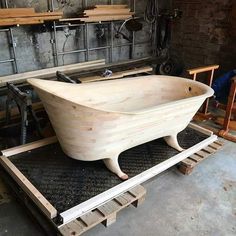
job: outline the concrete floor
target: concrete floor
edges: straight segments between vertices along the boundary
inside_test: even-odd
[[[144,184],[147,190],[147,197],[143,205],[136,209],[131,206],[123,210],[118,214],[116,222],[107,229],[101,224],[84,234],[86,236],[104,236],[109,235],[118,236],[129,235],[144,236],[142,235],[152,236],[156,235],[167,236],[179,235],[184,236],[198,236],[202,235],[213,236],[236,236],[236,144],[225,141],[223,149],[207,159],[198,166],[190,176],[183,176],[174,168],[155,178]],[[9,202],[3,203],[0,202],[0,236],[5,235],[23,236],[32,235],[37,236],[44,235],[35,223],[31,220],[20,206],[12,198]]]

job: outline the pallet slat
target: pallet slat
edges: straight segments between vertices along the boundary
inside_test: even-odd
[[[206,147],[187,158],[182,161],[181,162],[178,166],[179,171],[184,174],[186,175],[190,174],[193,170],[200,162],[204,160],[212,154],[216,152],[218,150],[223,146],[223,143],[217,140],[210,144]]]
[[[110,215],[115,211],[117,211],[119,207],[114,201],[109,201],[111,202],[108,202],[105,204],[97,208],[100,213],[101,211],[101,213],[104,217],[108,217]]]
[[[87,231],[96,225],[100,223],[103,223],[106,227],[110,225],[116,221],[116,216],[119,211],[132,204],[136,202],[137,201],[145,199],[146,191],[141,185],[139,185],[134,188],[126,192],[121,195],[90,212],[60,227],[59,228],[60,233],[64,236],[79,235]],[[117,203],[117,198],[122,202],[122,205]],[[133,191],[133,194],[137,196],[135,197],[129,193]]]

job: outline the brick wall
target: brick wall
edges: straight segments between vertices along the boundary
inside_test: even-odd
[[[175,21],[173,25],[172,46],[175,52],[180,56],[181,56],[185,64],[185,69],[212,64],[220,64],[221,68],[218,72],[218,74],[232,69],[236,69],[236,1],[234,0],[178,0],[173,0],[173,8],[178,8],[183,11],[183,17],[180,19]]]

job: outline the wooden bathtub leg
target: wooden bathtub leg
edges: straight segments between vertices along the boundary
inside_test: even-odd
[[[177,133],[176,135],[172,135],[170,136],[164,137],[164,139],[169,146],[177,150],[178,151],[182,152],[184,149],[181,147],[180,146],[177,139]]]
[[[128,175],[121,171],[118,161],[118,156],[116,157],[105,159],[103,160],[106,166],[109,170],[117,175],[118,175],[118,177],[122,179],[123,180],[124,180],[128,179]]]

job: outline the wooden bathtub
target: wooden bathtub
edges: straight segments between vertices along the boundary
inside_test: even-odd
[[[205,99],[213,95],[213,90],[209,87],[201,83],[194,81],[177,77],[163,76],[158,76],[154,75],[117,80],[80,84],[72,84],[60,82],[37,79],[28,79],[28,81],[35,89],[42,101],[48,114],[62,148],[67,155],[75,159],[86,161],[92,161],[102,159],[109,170],[113,172],[123,179],[129,178],[124,172],[122,172],[118,163],[118,157],[121,152],[130,148],[158,138],[164,137],[167,144],[179,151],[183,150],[179,145],[177,139],[177,134],[186,128],[194,115],[203,103]]]

